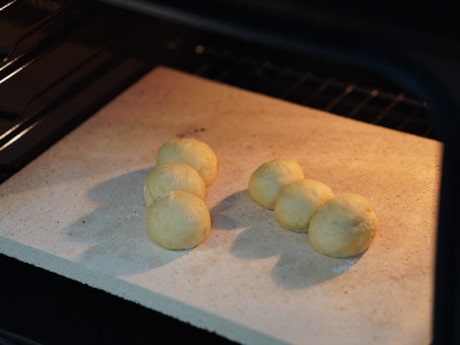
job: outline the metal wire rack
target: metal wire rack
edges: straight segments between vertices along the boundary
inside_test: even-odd
[[[195,58],[195,64],[188,68],[189,72],[211,79],[288,101],[362,121],[433,139],[438,139],[438,135],[427,104],[412,97],[393,86],[387,88],[385,82],[383,87],[377,83],[372,86],[363,81],[337,75],[337,70],[326,71],[318,68],[307,69],[289,64],[282,64],[274,62],[268,59],[262,59],[232,51],[211,46],[197,45],[194,50]]]

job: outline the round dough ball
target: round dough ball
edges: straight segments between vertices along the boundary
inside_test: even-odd
[[[203,199],[205,196],[206,188],[203,179],[196,170],[189,165],[184,163],[168,163],[153,168],[146,177],[144,192],[144,200],[147,207],[157,198],[162,195],[174,190],[178,190],[191,193]]]
[[[315,250],[325,255],[333,257],[348,257],[357,255],[362,253],[368,248],[376,233],[378,225],[378,220],[376,214],[368,200],[361,195],[349,193],[344,193],[326,201],[313,216],[310,221],[308,232],[308,241]]]
[[[274,209],[275,218],[281,226],[293,231],[297,231],[306,232],[308,225],[313,214],[328,200],[334,197],[334,193],[330,187],[324,183],[313,179],[301,179],[283,187],[276,199]]]
[[[188,164],[198,171],[206,185],[207,186],[211,185],[217,177],[217,167],[218,163],[216,154],[207,144],[197,139],[191,138],[182,138],[180,139],[173,139],[163,144],[160,148],[157,155],[156,162],[157,165],[161,165],[167,163],[171,163],[175,162]]]
[[[195,247],[203,242],[209,235],[211,228],[211,220],[210,213],[203,199],[200,198],[193,194],[181,191],[173,191],[154,200],[147,212],[147,230],[149,235],[152,240],[163,248],[175,250],[189,249]]]
[[[268,209],[274,209],[275,201],[282,187],[298,180],[304,178],[304,173],[302,168],[298,162],[290,159],[274,159],[264,163],[260,166],[251,174],[248,186],[248,191],[251,198],[260,205]]]

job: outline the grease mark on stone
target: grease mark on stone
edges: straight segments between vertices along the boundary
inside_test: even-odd
[[[181,138],[183,138],[188,136],[192,136],[192,135],[197,133],[206,131],[206,128],[202,127],[198,128],[195,128],[186,130],[182,132],[176,134],[176,137]]]

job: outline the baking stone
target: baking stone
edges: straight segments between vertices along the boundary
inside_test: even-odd
[[[129,300],[240,343],[251,344],[429,344],[432,333],[434,251],[442,143],[364,123],[246,91],[163,67],[157,67],[99,111],[92,117],[0,186],[0,252],[18,259]],[[358,257],[337,260],[321,255],[308,246],[306,234],[288,231],[276,223],[273,212],[256,205],[248,196],[247,185],[250,174],[266,160],[283,157],[297,160],[304,169],[306,177],[326,182],[336,193],[349,192],[363,194],[373,205],[381,223],[378,232],[368,251]],[[169,251],[154,244],[147,236],[143,198],[144,179],[154,165],[158,147],[166,141],[178,137],[194,137],[209,143],[219,158],[218,179],[207,189],[206,202],[211,212],[213,227],[210,237],[193,250]]]

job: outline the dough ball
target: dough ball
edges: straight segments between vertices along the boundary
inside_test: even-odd
[[[312,247],[319,252],[325,255],[333,257],[348,257],[357,255],[362,253],[368,248],[376,233],[378,222],[377,216],[368,200],[362,196],[357,194],[347,193],[339,195],[325,202],[312,217],[308,229],[308,240]]]
[[[144,200],[147,207],[157,198],[162,195],[174,190],[178,190],[188,192],[204,199],[205,195],[206,189],[203,179],[196,170],[189,165],[184,163],[169,163],[154,167],[149,173],[146,178],[144,193]]]
[[[283,187],[276,199],[274,209],[275,218],[280,225],[290,230],[306,232],[308,225],[312,216],[326,201],[334,196],[332,189],[324,183],[313,179],[301,179]]]
[[[163,248],[177,250],[192,248],[202,243],[209,235],[211,228],[211,220],[210,213],[203,199],[193,194],[181,191],[173,191],[154,200],[147,212],[147,230],[149,235],[152,240]]]
[[[248,191],[251,198],[260,205],[268,209],[274,209],[275,201],[282,187],[300,179],[304,178],[304,173],[302,168],[298,162],[290,159],[276,159],[265,162],[260,166],[251,174],[248,186]]]
[[[217,175],[217,167],[218,163],[216,154],[207,144],[197,139],[191,138],[183,138],[181,139],[173,139],[163,144],[160,148],[157,155],[156,164],[159,165],[176,162],[190,164],[201,176],[207,187],[213,183]]]

